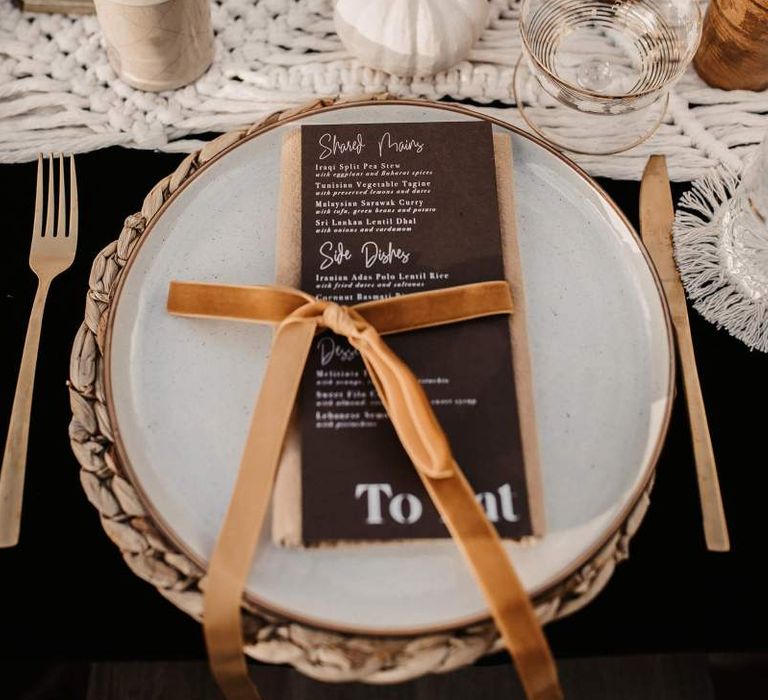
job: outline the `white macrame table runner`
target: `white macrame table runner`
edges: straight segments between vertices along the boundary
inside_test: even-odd
[[[0,4],[0,162],[31,161],[39,151],[83,152],[114,145],[187,153],[200,147],[199,134],[233,129],[259,120],[269,113],[321,97],[386,92],[403,97],[450,98],[505,106],[479,107],[483,111],[522,127],[512,93],[513,68],[520,52],[517,0],[491,0],[491,22],[467,60],[450,70],[428,78],[402,79],[364,67],[345,50],[333,30],[333,0],[213,0],[212,5],[216,42],[214,65],[197,82],[176,91],[156,94],[134,90],[118,79],[108,63],[96,16],[76,17],[23,13],[6,0]],[[739,170],[742,160],[768,127],[768,92],[724,91],[708,88],[691,68],[673,91],[665,122],[651,140],[626,154],[604,157],[575,157],[591,174],[622,179],[638,179],[650,152],[667,153],[672,179],[690,180],[701,176],[718,163]]]
[[[212,17],[216,37],[214,64],[198,81],[179,90],[156,94],[135,90],[119,80],[109,64],[96,16],[78,17],[23,13],[6,0],[0,0],[0,162],[32,161],[39,152],[85,152],[113,145],[187,153],[202,147],[198,134],[235,129],[259,121],[270,113],[325,97],[387,92],[397,96],[471,101],[485,112],[519,126],[524,126],[514,103],[512,83],[520,48],[517,0],[491,0],[490,23],[466,62],[432,77],[402,79],[363,66],[344,49],[333,29],[333,0],[212,0]],[[724,91],[707,87],[691,67],[672,91],[664,123],[650,140],[627,153],[602,157],[574,156],[592,175],[639,180],[650,153],[665,153],[672,179],[686,181],[704,178],[682,204],[690,209],[679,213],[675,236],[677,259],[687,291],[707,319],[724,327],[752,347],[768,350],[768,306],[742,297],[737,280],[727,280],[717,254],[717,237],[708,225],[728,189],[717,173],[738,173],[768,127],[768,92]]]

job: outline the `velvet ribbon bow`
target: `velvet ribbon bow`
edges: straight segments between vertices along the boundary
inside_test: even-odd
[[[172,314],[273,324],[277,330],[252,419],[232,497],[209,564],[204,601],[204,630],[212,671],[228,700],[252,700],[260,698],[247,673],[240,610],[246,581],[266,515],[286,433],[311,344],[318,330],[328,329],[344,337],[357,349],[401,442],[450,533],[458,545],[485,596],[491,614],[514,661],[529,700],[559,700],[562,696],[553,659],[535,612],[493,526],[489,523],[471,488],[452,455],[449,444],[417,379],[380,336],[487,316],[511,314],[514,308],[508,283],[501,281],[485,282],[399,296],[347,307],[289,288],[269,286],[240,286],[174,281],[170,286],[167,307]]]

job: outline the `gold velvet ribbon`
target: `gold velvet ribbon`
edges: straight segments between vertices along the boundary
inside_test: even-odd
[[[416,377],[383,341],[380,335],[457,322],[489,315],[512,314],[513,303],[507,282],[493,281],[417,293],[344,307],[286,287],[220,285],[188,282],[171,282],[167,310],[176,315],[229,319],[277,325],[272,349],[251,423],[233,494],[209,564],[204,600],[204,630],[212,671],[228,700],[252,700],[260,698],[248,675],[241,624],[242,596],[267,510],[286,434],[307,357],[316,331],[325,328],[345,337],[358,350],[400,440],[449,531],[462,552],[484,594],[491,613],[514,662],[529,700],[557,700],[562,698],[556,668],[534,609],[510,562],[494,527],[490,524],[467,481],[451,454],[450,446]]]

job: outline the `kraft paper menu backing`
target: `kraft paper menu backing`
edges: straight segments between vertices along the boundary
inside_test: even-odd
[[[405,293],[505,276],[511,286],[515,309],[511,317],[477,320],[387,337],[387,341],[420,378],[454,450],[455,456],[503,539],[542,535],[545,529],[521,267],[516,236],[511,139],[507,134],[492,134],[489,123],[446,123],[306,126],[288,133],[283,143],[277,246],[276,282],[350,305],[379,294]],[[273,539],[284,546],[311,546],[449,537],[369,386],[362,364],[344,340],[326,332],[318,336],[308,362],[297,407],[284,448],[273,500]],[[466,389],[476,372],[480,380],[477,393]],[[459,247],[443,246],[447,234]],[[453,147],[471,152],[464,159]],[[440,168],[451,169],[442,178]]]

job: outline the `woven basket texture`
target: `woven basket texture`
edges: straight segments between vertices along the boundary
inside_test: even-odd
[[[129,568],[184,612],[199,620],[203,614],[202,591],[205,586],[205,572],[174,546],[148,513],[117,457],[104,391],[104,343],[107,320],[119,278],[148,225],[166,200],[199,168],[241,140],[281,120],[338,103],[332,100],[319,100],[295,109],[275,113],[246,129],[226,133],[185,158],[173,173],[164,178],[148,193],[139,212],[127,218],[118,239],[103,249],[93,263],[86,301],[85,318],[75,338],[71,357],[69,386],[72,414],[69,432],[72,448],[81,466],[80,477],[87,498],[98,511],[106,534],[118,546]],[[502,649],[501,641],[491,620],[450,632],[411,637],[376,637],[330,632],[278,617],[245,601],[242,611],[247,654],[258,661],[291,665],[312,678],[328,681],[400,682],[429,673],[446,672],[472,663],[481,656]],[[651,482],[629,516],[589,562],[559,586],[534,602],[542,624],[567,615],[589,603],[608,582],[617,563],[628,557],[628,544],[647,511]],[[365,101],[388,99],[385,94]],[[344,100],[349,105],[359,100]]]

